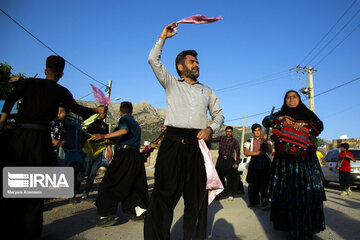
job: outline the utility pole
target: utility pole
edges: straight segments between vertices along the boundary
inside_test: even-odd
[[[109,97],[110,97],[111,90],[112,84],[112,80],[109,80],[108,84],[106,88],[106,96]],[[107,147],[104,152],[103,150],[103,157],[106,157],[107,153]],[[111,126],[108,127],[109,133],[111,132]],[[107,120],[107,116],[106,114],[105,123],[109,122]],[[113,151],[114,153],[114,149],[112,149]]]
[[[308,78],[308,87],[305,87],[299,90],[299,91],[307,97],[309,101],[309,109],[315,113],[314,96],[313,77],[313,73],[317,72],[317,70],[316,70],[311,67],[300,67],[300,65],[299,65],[294,68],[290,69],[290,71],[296,69],[296,72],[302,71],[303,73],[306,72],[307,72]]]
[[[314,96],[313,79],[312,73],[316,72],[312,67],[308,67],[310,68],[307,68],[308,78],[308,87],[310,91],[309,94],[309,109],[315,113]]]
[[[108,84],[106,88],[106,96],[109,97],[110,97],[111,90],[112,84],[112,80],[109,80]],[[109,125],[109,134],[111,132],[111,128]],[[107,116],[105,119],[105,122],[107,122]]]
[[[246,118],[244,115],[243,122],[242,133],[241,140],[241,144],[240,149],[241,155],[240,153],[242,159],[244,156],[244,147],[243,149],[244,143],[245,127],[245,118]]]
[[[106,96],[109,97],[111,92],[112,80],[109,80],[106,90]]]

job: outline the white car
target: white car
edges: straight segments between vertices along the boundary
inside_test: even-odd
[[[329,182],[339,182],[339,175],[338,170],[335,170],[336,165],[337,165],[340,149],[331,149],[326,155],[324,159],[330,167],[330,171],[325,165],[322,166],[322,170],[325,178],[325,185]],[[351,168],[350,177],[350,185],[357,185],[360,189],[360,149],[356,148],[350,148],[349,150],[352,154],[356,160],[356,162],[354,162],[350,161],[350,170]]]
[[[250,157],[244,157],[246,158],[242,158],[241,157],[240,162],[238,165],[238,172],[240,172],[242,174],[245,168],[248,161],[250,161]]]

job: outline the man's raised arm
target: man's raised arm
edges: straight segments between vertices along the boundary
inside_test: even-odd
[[[161,54],[164,43],[167,38],[170,38],[176,34],[178,33],[176,31],[177,25],[175,22],[164,27],[164,28],[159,38],[156,42],[151,51],[149,55],[148,61],[152,68],[158,80],[165,89],[167,85],[169,80],[174,77],[170,75],[170,74],[165,67],[161,61]]]

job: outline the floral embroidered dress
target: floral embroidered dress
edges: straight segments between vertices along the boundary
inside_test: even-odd
[[[323,183],[324,181],[323,174],[318,160],[316,156],[316,137],[323,129],[323,124],[314,113],[307,109],[301,101],[299,105],[295,111],[287,111],[286,106],[272,116],[268,116],[264,118],[263,123],[264,127],[272,127],[273,131],[272,139],[275,143],[275,155],[274,155],[268,191],[271,202],[271,208],[270,219],[273,223],[275,229],[290,232],[291,236],[296,239],[312,239],[313,234],[321,231],[325,229],[325,224],[323,207],[323,203],[326,199]],[[300,120],[307,123],[307,129],[300,129],[299,133],[295,131],[283,130],[284,126],[283,122],[279,121],[279,117],[286,115],[291,116],[295,121]]]

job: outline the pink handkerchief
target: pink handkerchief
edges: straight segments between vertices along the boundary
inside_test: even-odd
[[[110,97],[106,97],[102,91],[98,88],[91,84],[90,84],[93,90],[93,94],[95,99],[100,103],[104,105],[106,105],[110,103]]]
[[[199,140],[198,140],[201,151],[204,158],[204,162],[206,171],[207,179],[206,188],[208,191],[208,206],[214,200],[216,196],[224,190],[222,183],[219,178],[213,162],[211,154],[206,144],[203,139]]]
[[[194,24],[198,24],[211,23],[219,20],[223,18],[221,16],[217,17],[207,17],[203,15],[194,15],[189,17],[188,17],[181,20],[177,21],[178,25],[180,23]]]

